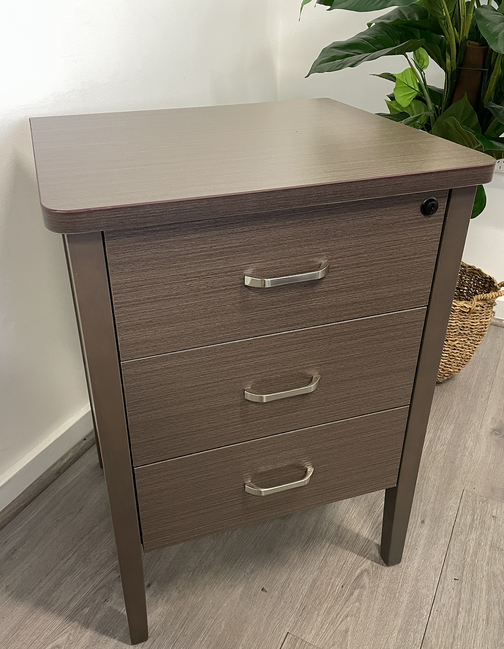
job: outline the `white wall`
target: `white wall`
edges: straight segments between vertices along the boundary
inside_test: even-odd
[[[499,282],[504,280],[504,174],[500,173],[494,175],[494,180],[486,186],[487,200],[487,206],[481,215],[471,221],[465,247],[463,258],[467,263],[477,266],[493,277]],[[495,311],[496,317],[504,320],[504,297],[498,299]]]
[[[304,78],[322,48],[335,41],[344,40],[366,29],[370,19],[388,11],[361,13],[340,10],[328,11],[322,6],[315,6],[314,1],[305,7],[299,20],[299,11],[296,11],[296,2],[282,2],[280,14],[279,99],[326,96],[372,112],[387,112],[384,100],[387,94],[392,92],[393,86],[390,82],[370,75],[386,71],[397,72],[404,70],[408,65],[403,56],[388,57],[353,68],[331,73],[317,74]],[[431,70],[432,82],[436,85],[442,84],[442,72],[434,64]]]
[[[28,122],[30,116],[277,100],[277,71],[278,25],[275,2],[248,0],[181,2],[177,0],[107,0],[21,0],[3,4],[2,22],[4,27],[0,48],[0,274],[0,511],[92,427],[70,294],[60,237],[44,229],[40,216]]]

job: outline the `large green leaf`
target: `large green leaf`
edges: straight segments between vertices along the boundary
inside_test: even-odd
[[[324,48],[314,62],[308,74],[329,72],[357,66],[364,62],[374,60],[384,56],[400,54],[414,51],[420,47],[428,48],[427,40],[442,39],[434,34],[406,28],[385,23],[379,23],[345,41],[337,41]]]
[[[367,25],[369,25],[381,22],[391,23],[393,24],[412,28],[429,30],[434,33],[441,34],[443,33],[438,20],[430,15],[426,8],[416,5],[402,7],[398,7],[390,12],[376,18]]]
[[[438,65],[442,70],[446,70],[446,40],[442,37],[438,37],[438,43],[433,40],[437,36],[427,31],[422,31],[422,35],[427,35],[425,43],[423,47],[425,48],[429,55]]]
[[[410,117],[407,112],[403,112],[399,113],[393,113],[389,114],[385,113],[376,113],[376,115],[386,118],[392,121],[398,122],[402,122],[405,118],[406,119]]]
[[[489,153],[495,156],[500,157],[501,152],[504,152],[504,140],[499,138],[491,138],[482,134],[480,125],[477,114],[470,104],[466,96],[448,108],[436,121],[432,130],[433,134],[458,143],[473,149]]]
[[[437,107],[441,107],[444,97],[444,93],[443,89],[434,86],[428,85],[427,87],[432,103]]]
[[[500,152],[504,152],[504,139],[497,138],[493,139],[481,134],[475,134],[476,139],[483,145],[483,151],[493,154],[499,154]]]
[[[411,116],[417,116],[422,115],[427,113],[427,109],[426,104],[422,101],[415,99],[407,106],[403,109]]]
[[[403,120],[402,123],[406,125],[410,126],[414,128],[421,129],[428,122],[431,115],[433,114],[432,111],[426,111],[419,114],[413,115]]]
[[[413,4],[418,0],[317,0],[317,4],[328,6],[329,10],[342,9],[359,12],[375,11],[393,6],[408,6]]]
[[[426,70],[429,65],[430,61],[428,54],[424,48],[420,48],[414,52],[414,60],[416,65],[422,70]]]
[[[407,106],[403,106],[395,100],[385,100],[391,114],[405,113],[405,117],[403,119],[407,117],[413,117],[425,114],[427,112],[426,108],[426,104],[419,100],[414,100],[409,104]]]
[[[451,105],[436,121],[432,129],[432,134],[436,135],[476,150],[483,151],[484,146],[477,136],[482,134],[477,114],[465,95],[462,99]]]
[[[476,9],[475,14],[476,22],[481,33],[492,49],[499,53],[504,54],[504,16],[492,6],[488,5],[484,5]]]
[[[445,40],[442,36],[443,32],[437,18],[431,16],[425,8],[418,5],[404,7],[399,7],[384,15],[378,17],[369,23],[368,26],[380,23],[386,23],[405,28],[415,30],[415,34],[421,33],[426,40],[425,49],[434,61],[443,69],[445,69],[446,57],[446,44]]]
[[[441,69],[445,70],[446,66],[446,40],[442,37],[427,31],[423,31],[421,32],[425,39],[425,43],[424,47],[432,59],[438,64]]]
[[[478,185],[476,193],[475,200],[472,213],[471,218],[477,217],[484,209],[486,205],[487,200],[485,191],[483,185]]]
[[[417,96],[420,90],[417,78],[415,74],[411,68],[408,68],[400,73],[396,74],[396,84],[394,88],[394,93],[396,101],[404,108],[410,104]]]
[[[406,113],[405,109],[394,99],[395,100],[385,100],[385,102],[388,108],[389,108],[390,114],[397,114],[405,112],[407,117],[410,113]]]
[[[381,17],[368,25],[384,23],[405,29],[410,29],[414,36],[425,40],[424,48],[432,59],[443,69],[445,69],[446,59],[446,42],[437,19],[433,18],[426,21],[422,20],[414,20],[413,15],[411,21],[395,20],[382,20],[380,19],[390,17],[396,12],[415,12],[423,8],[416,6],[412,7],[395,10]],[[417,14],[421,17],[429,13],[424,14]]]
[[[444,121],[453,117],[461,124],[467,127],[475,133],[481,133],[481,127],[479,123],[478,116],[476,112],[465,95],[464,97],[450,106],[437,120],[433,130],[433,134],[436,126],[441,127]]]
[[[393,121],[399,122],[416,128],[422,128],[427,122],[432,114],[432,111],[425,111],[426,105],[419,101],[413,101],[412,104],[402,111],[398,110],[401,108],[397,102],[386,102],[391,112],[391,114],[377,113],[377,115],[388,118]]]
[[[489,102],[485,107],[489,110],[494,117],[502,124],[504,124],[504,106],[499,105],[492,102]]]
[[[443,0],[420,0],[419,4],[428,10],[428,12],[437,18],[443,17],[444,13]],[[457,4],[458,0],[444,0],[449,13],[451,14],[454,10]]]
[[[436,121],[432,130],[432,134],[462,145],[472,149],[483,151],[483,146],[478,140],[475,135],[463,127],[454,116],[444,118],[441,122],[441,117]]]
[[[395,74],[386,72],[378,74],[373,74],[370,76],[376,76],[376,77],[385,79],[394,83],[395,83],[396,79]]]

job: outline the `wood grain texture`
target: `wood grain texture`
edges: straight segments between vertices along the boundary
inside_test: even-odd
[[[408,311],[207,347],[122,363],[123,379],[133,460],[135,466],[248,440],[409,404],[425,312],[425,308]],[[315,372],[321,377],[315,392],[268,403],[256,403],[245,400],[244,389],[249,388],[260,393],[276,392],[308,385]]]
[[[504,581],[504,502],[499,502],[465,491],[461,503],[426,633],[421,649],[476,649],[504,649],[504,607],[503,603]]]
[[[316,99],[233,106],[34,118],[31,123],[40,195],[47,227],[58,232],[74,232],[143,227],[172,222],[189,221],[305,206],[445,189],[487,182],[492,178],[495,160],[483,154],[328,99]]]
[[[441,206],[434,216],[427,218],[420,213],[421,203],[429,194],[399,197],[275,213],[260,217],[186,224],[143,230],[106,233],[106,246],[121,357],[125,360],[177,350],[426,305],[428,301],[447,196],[447,191],[436,195]],[[244,285],[244,274],[272,277],[316,270],[324,260],[330,262],[329,274],[322,280],[266,289],[249,288]]]
[[[144,550],[151,550],[221,530],[232,528],[392,486],[396,481],[408,408],[399,409],[279,435],[137,468],[135,473]],[[250,481],[261,487],[271,487],[299,480],[304,477],[308,465],[315,469],[308,485],[265,497],[254,496],[245,492],[244,484]]]
[[[379,563],[378,547],[381,523],[382,493],[370,494],[148,553],[144,557],[151,633],[144,649],[278,649],[289,632],[320,649],[420,649],[463,488],[504,501],[504,403],[502,396],[504,381],[504,329],[492,326],[472,361],[460,374],[436,388],[411,522],[412,532],[402,565],[388,569]],[[93,448],[0,532],[0,646],[12,649],[123,649],[128,641],[123,615],[123,601],[104,481]],[[474,597],[483,596],[486,577],[483,573]],[[486,603],[474,602],[474,607],[483,607]]]
[[[288,633],[283,644],[282,643],[281,649],[318,649],[314,645],[310,644],[299,638],[289,633]]]
[[[144,641],[148,634],[142,555],[135,489],[132,468],[117,346],[102,234],[96,233],[64,236],[67,257],[87,376],[87,380],[106,481],[128,622],[132,644]]]
[[[451,191],[450,195],[431,292],[411,401],[410,415],[406,432],[403,456],[397,486],[386,492],[381,550],[382,556],[387,565],[395,565],[401,561],[415,489],[416,482],[442,350],[454,293],[457,281],[466,234],[472,210],[476,188],[462,188]]]

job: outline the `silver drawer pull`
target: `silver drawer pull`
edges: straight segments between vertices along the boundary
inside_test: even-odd
[[[314,468],[307,465],[305,477],[303,479],[293,482],[268,488],[261,488],[250,482],[245,483],[245,491],[250,494],[256,496],[265,496],[305,486],[309,483],[310,479],[314,472]]]
[[[269,394],[261,394],[252,392],[246,389],[244,391],[244,395],[245,399],[254,402],[264,403],[310,393],[316,389],[320,380],[320,375],[316,374],[312,378],[309,384],[301,387]]]
[[[270,278],[262,278],[245,275],[244,280],[245,285],[256,288],[266,288],[290,284],[309,281],[319,280],[325,277],[329,270],[330,262],[324,262],[318,270],[299,274],[278,277]]]

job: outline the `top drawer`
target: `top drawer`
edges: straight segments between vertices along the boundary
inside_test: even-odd
[[[244,338],[427,305],[448,192],[436,193],[440,208],[433,217],[424,217],[419,208],[427,193],[288,211],[236,218],[106,233],[105,238],[121,359],[125,360]],[[321,279],[267,288],[245,286],[244,275],[266,278],[316,271],[324,263],[329,263],[329,273]]]

